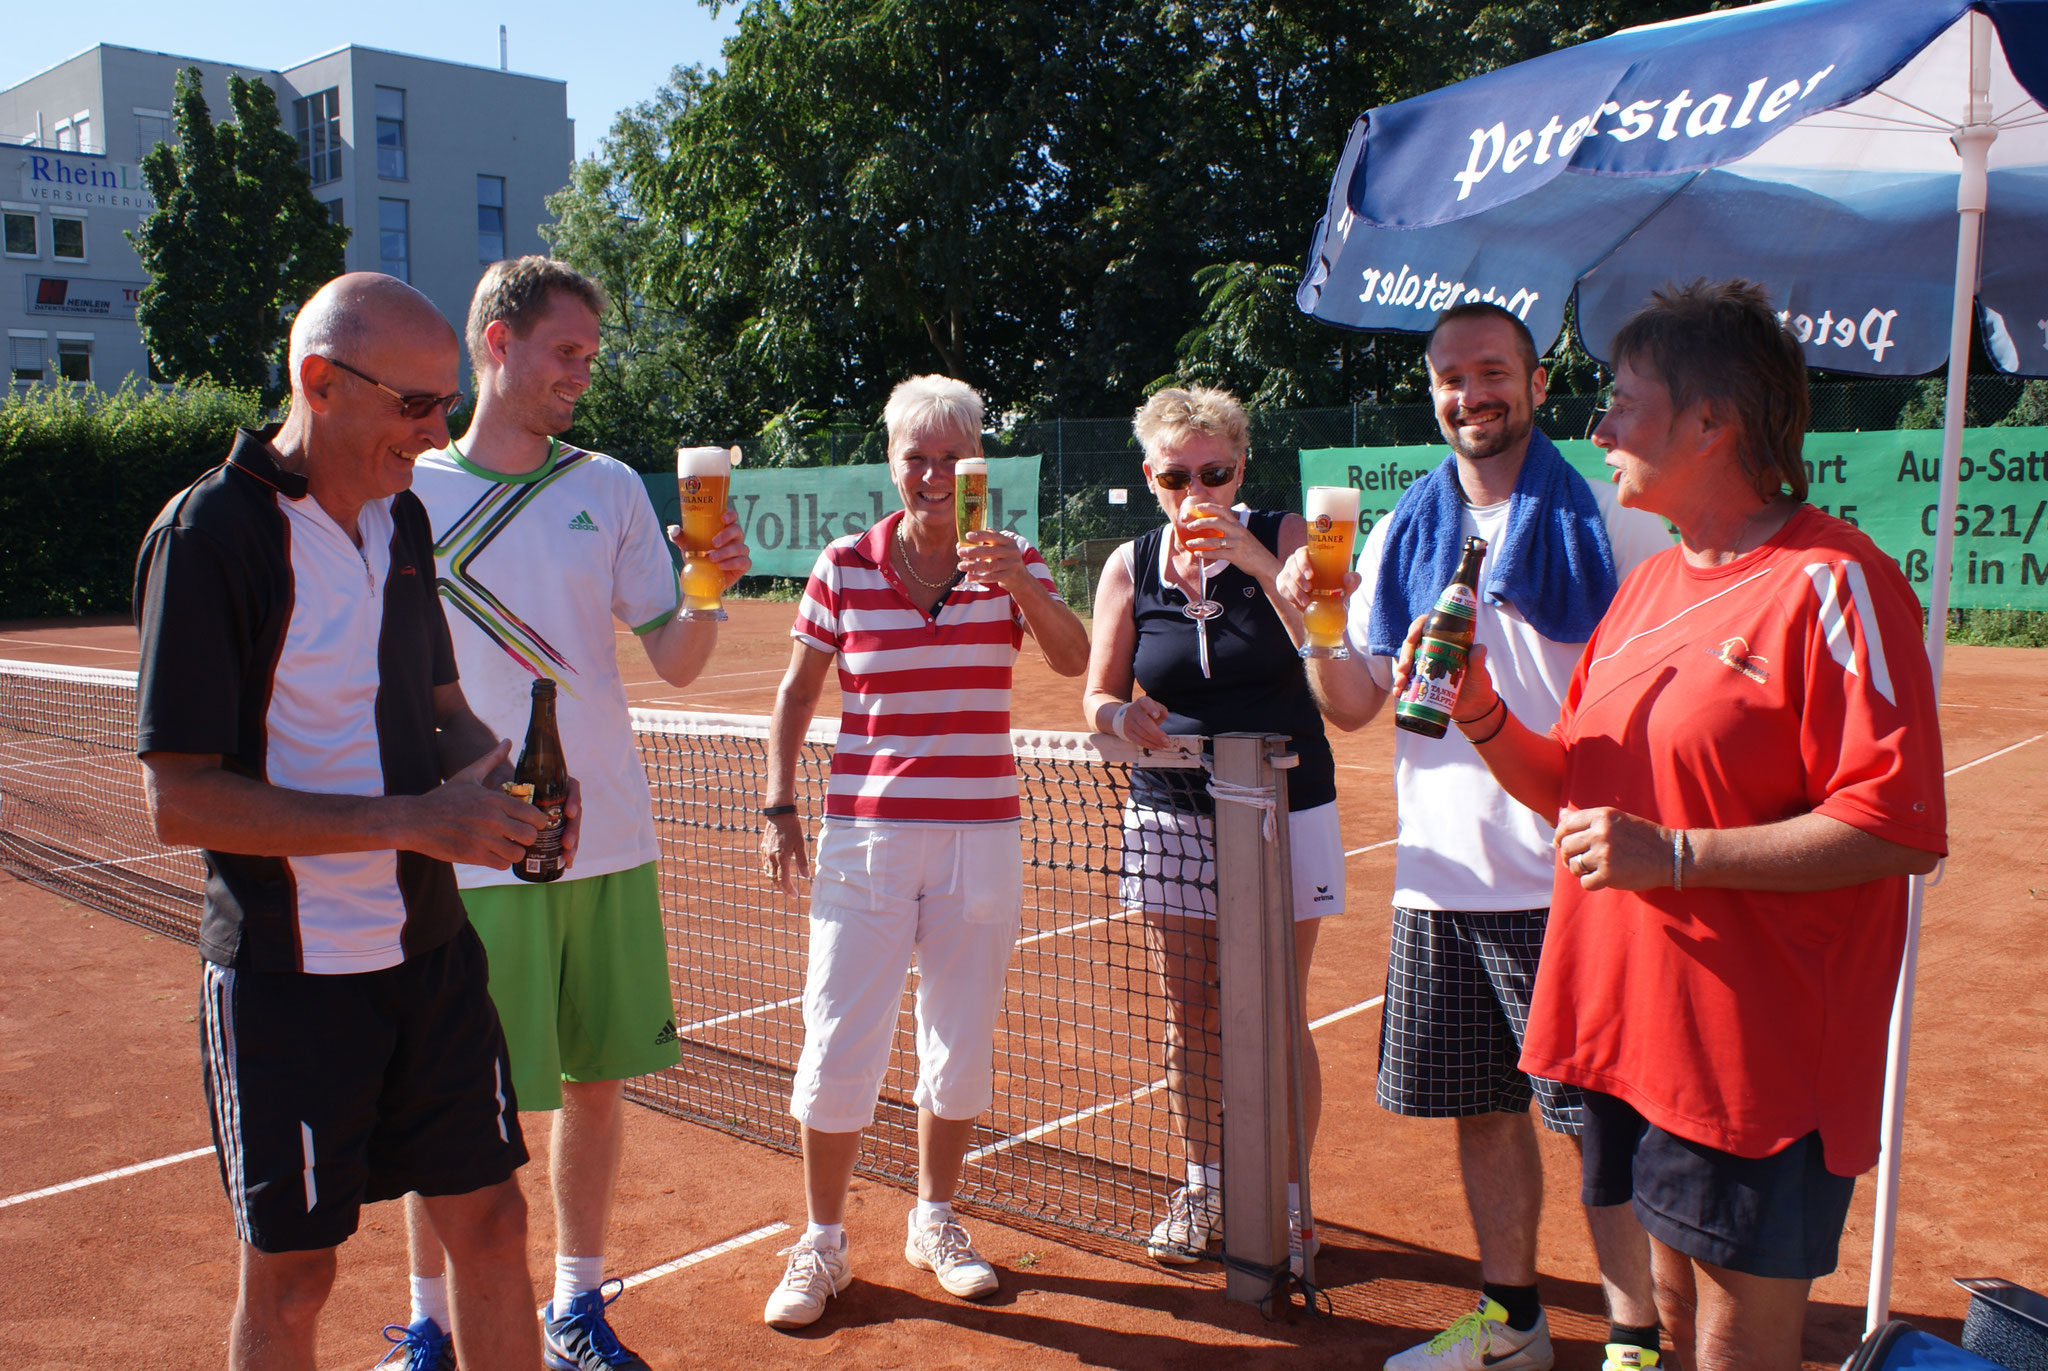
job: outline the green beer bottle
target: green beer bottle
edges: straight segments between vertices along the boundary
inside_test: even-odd
[[[1488,544],[1475,535],[1466,539],[1458,572],[1439,597],[1416,652],[1411,676],[1395,705],[1395,726],[1433,739],[1445,736],[1463,679],[1475,631],[1479,568]]]
[[[544,811],[550,821],[511,868],[512,874],[531,883],[557,880],[564,871],[563,841],[569,777],[556,723],[556,685],[552,680],[538,679],[532,683],[529,726],[512,784],[506,789]]]

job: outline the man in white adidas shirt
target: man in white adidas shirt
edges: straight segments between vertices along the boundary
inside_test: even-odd
[[[474,294],[467,333],[477,380],[477,412],[465,437],[419,460],[415,486],[433,526],[438,583],[464,680],[478,714],[507,736],[522,737],[535,679],[555,681],[564,755],[583,792],[583,838],[572,871],[554,884],[525,884],[503,868],[457,867],[457,881],[490,957],[490,988],[505,1028],[519,1108],[556,1110],[550,1155],[558,1236],[555,1296],[543,1310],[546,1365],[559,1371],[644,1367],[607,1326],[602,1274],[604,1242],[623,1129],[623,1080],[677,1063],[679,1054],[657,882],[651,796],[635,743],[614,642],[613,618],[631,625],[657,674],[678,687],[697,677],[717,641],[715,622],[681,619],[677,573],[640,476],[619,462],[560,443],[600,349],[601,287],[562,263],[535,255],[490,266]],[[412,1319],[399,1334],[412,1371],[447,1366],[440,1247],[414,1204]],[[750,567],[749,554],[729,516],[712,555],[733,583]]]
[[[1404,1116],[1455,1119],[1461,1174],[1479,1246],[1483,1291],[1476,1307],[1437,1336],[1388,1360],[1387,1371],[1550,1371],[1554,1358],[1537,1286],[1537,1230],[1544,1179],[1529,1110],[1533,1096],[1548,1128],[1578,1136],[1582,1111],[1577,1090],[1525,1076],[1516,1065],[1550,900],[1554,862],[1549,825],[1503,792],[1460,732],[1439,740],[1397,732],[1395,910],[1377,1092],[1380,1105]],[[1511,504],[1531,452],[1535,410],[1547,399],[1546,377],[1525,324],[1497,305],[1468,303],[1444,312],[1430,337],[1427,353],[1436,418],[1455,457],[1457,524],[1437,530],[1429,550],[1456,548],[1475,534],[1489,543],[1480,586],[1489,590],[1509,536]],[[1349,659],[1310,659],[1310,681],[1327,718],[1342,729],[1356,730],[1378,714],[1391,688],[1392,659],[1370,651],[1370,626],[1398,506],[1369,535],[1350,587]],[[1484,602],[1475,633],[1515,714],[1540,730],[1555,721],[1584,642],[1548,638],[1512,603]],[[1658,1341],[1645,1234],[1626,1205],[1586,1209],[1611,1315],[1607,1367],[1655,1365]],[[1672,542],[1659,519],[1620,507],[1610,486],[1592,486],[1567,467],[1558,476],[1579,490],[1543,499],[1537,519],[1553,517],[1552,502],[1599,516],[1616,581]],[[1282,591],[1305,603],[1308,564],[1299,554],[1282,574]],[[1429,571],[1420,559],[1387,579],[1403,589]],[[1604,612],[1611,584],[1589,617]],[[1547,462],[1561,462],[1545,438]]]

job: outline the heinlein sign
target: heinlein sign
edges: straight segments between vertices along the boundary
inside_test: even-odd
[[[153,213],[157,205],[143,181],[137,164],[113,164],[104,156],[39,150],[23,153],[20,164],[22,198],[58,208],[69,207],[120,210],[143,214]]]

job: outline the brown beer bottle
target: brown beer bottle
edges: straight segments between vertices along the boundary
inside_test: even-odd
[[[549,822],[510,870],[516,877],[533,883],[557,880],[564,871],[563,844],[569,778],[555,717],[557,687],[553,681],[538,678],[532,685],[529,727],[514,774],[513,787],[532,788],[524,797],[548,816]]]
[[[1484,539],[1474,536],[1466,540],[1457,574],[1438,599],[1415,655],[1411,676],[1395,706],[1395,726],[1431,738],[1444,738],[1461,685],[1476,627],[1477,587],[1480,565],[1488,546]]]

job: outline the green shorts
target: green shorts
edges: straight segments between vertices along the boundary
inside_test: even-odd
[[[464,890],[461,896],[489,957],[489,990],[498,1010],[508,1047],[518,1107],[522,1110],[553,1110],[562,1107],[561,1081],[587,1082],[626,1079],[677,1064],[680,1057],[655,863],[612,874],[550,883],[520,883]]]

